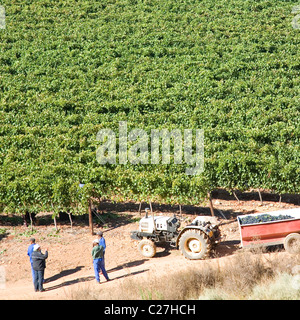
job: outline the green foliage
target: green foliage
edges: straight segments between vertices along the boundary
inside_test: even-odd
[[[293,1],[207,0],[202,1],[114,0],[92,1],[6,0],[1,2],[6,11],[6,29],[0,30],[0,209],[10,212],[39,211],[66,211],[78,214],[86,212],[87,200],[90,196],[110,197],[116,200],[131,199],[140,200],[150,197],[154,200],[176,203],[198,203],[208,191],[218,187],[246,189],[250,187],[272,189],[280,193],[298,193],[300,186],[299,31],[291,27]],[[142,128],[148,133],[154,128],[205,129],[205,170],[200,176],[185,176],[185,165],[142,165],[100,165],[96,160],[96,133],[103,128],[109,128],[117,132],[119,121],[127,121],[129,128]],[[79,182],[85,184],[81,190],[78,186]]]

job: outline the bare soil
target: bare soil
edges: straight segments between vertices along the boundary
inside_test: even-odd
[[[192,261],[185,259],[179,250],[166,247],[159,247],[156,256],[150,259],[140,255],[137,248],[138,243],[130,238],[130,232],[138,229],[138,220],[141,216],[138,210],[138,204],[114,204],[107,201],[100,209],[106,224],[103,224],[95,218],[94,223],[94,231],[103,230],[107,245],[105,261],[108,274],[112,281],[107,282],[101,274],[101,285],[95,282],[91,255],[92,241],[97,237],[91,234],[87,220],[74,218],[72,230],[68,221],[58,221],[58,233],[56,231],[50,214],[38,214],[34,230],[34,234],[30,234],[30,228],[16,222],[13,216],[0,215],[0,270],[2,274],[2,283],[0,283],[0,299],[25,299],[73,299],[78,291],[93,290],[97,291],[100,298],[110,300],[120,296],[115,294],[123,281],[127,279],[136,279],[140,277],[146,277],[153,273],[158,276],[184,269],[190,266],[201,268],[204,260]],[[278,197],[270,197],[261,204],[257,195],[244,195],[239,202],[231,196],[219,193],[213,201],[216,215],[219,219],[223,239],[210,259],[224,260],[233,255],[240,249],[240,237],[236,219],[236,215],[260,212],[264,212],[299,207],[299,197],[287,197],[279,203]],[[36,238],[36,242],[41,245],[43,251],[48,248],[49,256],[46,263],[44,293],[34,293],[29,260],[27,253],[30,237]],[[182,226],[188,223],[198,215],[211,215],[208,206],[199,207],[183,206],[181,212],[183,221]],[[168,215],[179,214],[179,206],[159,206],[154,204],[153,208],[156,214]]]

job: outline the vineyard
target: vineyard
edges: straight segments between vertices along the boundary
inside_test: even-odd
[[[5,9],[5,29],[0,29],[0,211],[17,213],[46,211],[56,214],[61,211],[77,214],[86,213],[89,199],[103,199],[144,201],[149,199],[162,203],[185,204],[199,204],[213,189],[222,188],[229,190],[267,189],[279,194],[300,192],[300,112],[299,89],[300,82],[299,29],[293,28],[291,23],[295,15],[291,11],[298,1],[196,0],[81,0],[5,0],[0,3]],[[170,164],[131,163],[99,164],[95,153],[102,142],[95,139],[100,129],[111,129],[117,136],[120,121],[126,121],[129,130],[142,129],[150,135],[152,129],[181,129],[204,129],[204,170],[201,174],[189,176],[184,172],[190,164],[176,164],[172,152]],[[171,139],[171,151],[175,147]]]

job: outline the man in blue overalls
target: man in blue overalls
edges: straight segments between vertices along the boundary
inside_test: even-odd
[[[32,260],[32,256],[33,248],[35,244],[35,239],[33,238],[30,239],[30,244],[28,248],[27,255],[28,255],[30,259],[31,269],[33,282],[34,282],[35,274],[33,269]]]
[[[103,233],[104,232],[100,231],[96,234],[98,235],[99,245],[101,245],[103,248],[103,265],[105,268],[105,256],[106,244],[104,236],[103,238]]]

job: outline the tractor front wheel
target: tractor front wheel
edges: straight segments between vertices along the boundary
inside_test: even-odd
[[[179,243],[179,248],[184,256],[188,259],[194,260],[198,259],[202,259],[208,254],[209,250],[209,240],[208,238],[202,231],[198,230],[189,230],[185,232],[184,232],[180,238]]]
[[[153,241],[149,240],[143,240],[139,242],[138,248],[139,250],[142,255],[146,257],[151,258],[156,254],[156,247]]]

